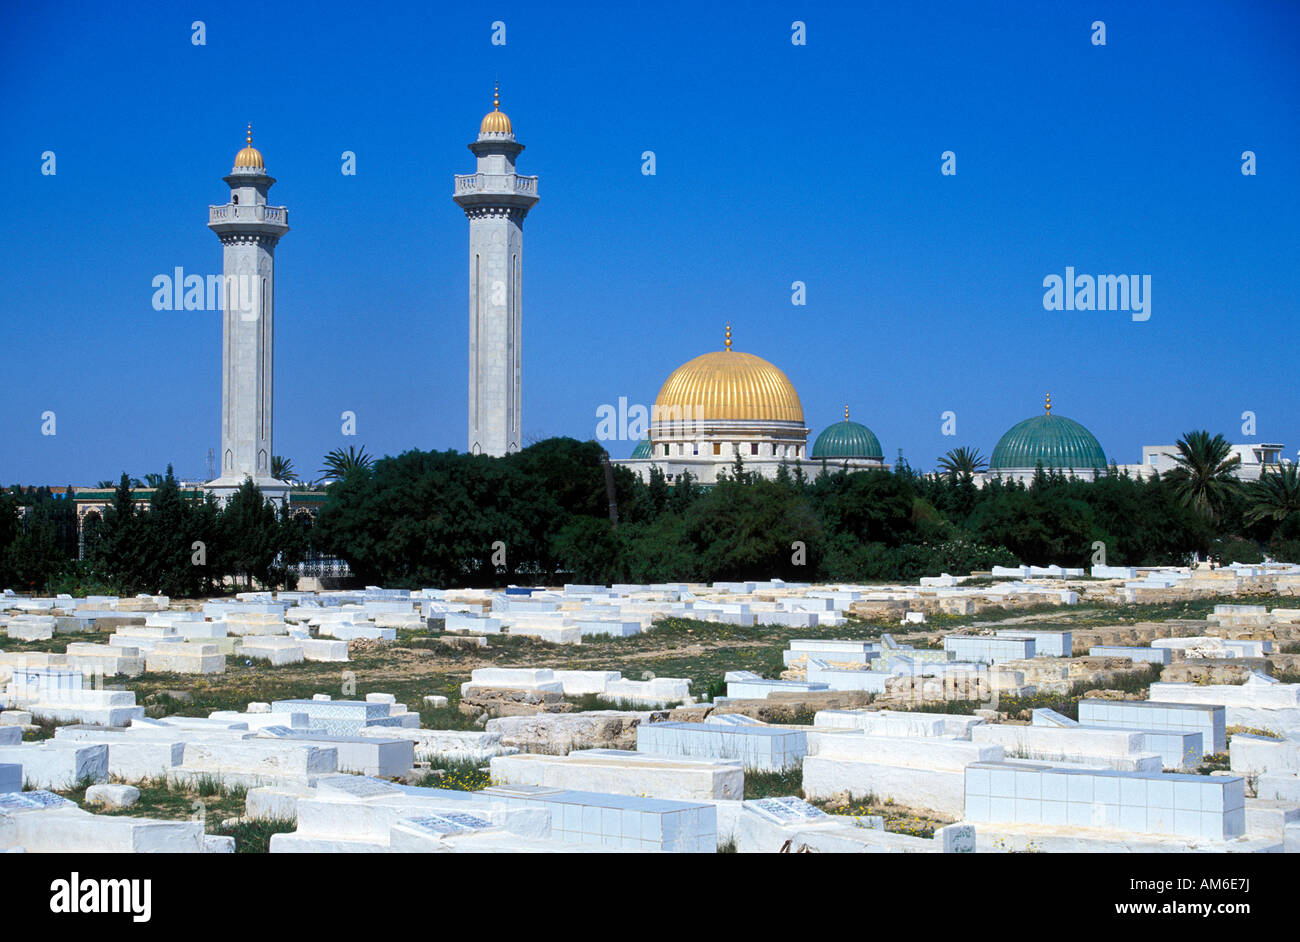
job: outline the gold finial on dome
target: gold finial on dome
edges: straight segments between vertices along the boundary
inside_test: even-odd
[[[846,403],[844,411],[844,415],[845,421],[848,421],[850,416],[849,407]]]
[[[480,128],[480,135],[489,133],[504,134],[512,134],[512,127],[510,119],[505,113],[500,111],[499,88],[499,83],[494,83],[493,111],[489,112],[482,120]]]
[[[728,322],[725,329],[725,340],[724,344],[727,352],[730,352],[732,344],[731,333],[731,327]]]
[[[263,158],[260,152],[252,146],[251,122],[247,126],[246,146],[237,153],[234,164],[235,168],[264,170]]]
[[[1046,395],[1046,400],[1045,404],[1046,414],[1049,415],[1051,414],[1051,404],[1050,391]]]

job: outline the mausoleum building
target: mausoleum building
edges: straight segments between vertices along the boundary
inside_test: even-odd
[[[815,474],[820,468],[858,470],[885,468],[878,439],[865,426],[845,420],[830,427],[818,439],[812,456],[807,449],[808,432],[799,396],[784,371],[765,359],[732,348],[731,327],[727,325],[723,350],[702,354],[675,369],[661,387],[650,416],[648,434],[629,458],[616,462],[647,478],[652,467],[658,468],[671,483],[687,472],[697,483],[712,484],[735,467],[738,458],[744,471],[774,478],[783,464],[792,471],[802,465],[806,474]]]

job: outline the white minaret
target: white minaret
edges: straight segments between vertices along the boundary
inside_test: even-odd
[[[454,201],[464,209],[470,224],[469,284],[470,316],[468,410],[468,452],[498,456],[521,450],[521,423],[521,292],[522,224],[527,212],[538,202],[538,178],[515,174],[515,158],[525,147],[514,139],[510,119],[499,108],[499,94],[494,92],[494,110],[484,117],[477,140],[468,146],[477,158],[477,173],[455,176]]]
[[[286,208],[268,205],[268,190],[276,181],[266,174],[262,154],[252,146],[250,124],[246,146],[237,153],[231,174],[223,178],[231,190],[230,203],[209,207],[209,227],[218,235],[223,247],[223,299],[222,446],[218,479],[205,485],[224,501],[249,477],[271,499],[284,500],[289,485],[272,477],[273,359],[274,333],[274,248],[288,228]]]

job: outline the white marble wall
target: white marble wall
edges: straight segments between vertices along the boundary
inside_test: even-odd
[[[486,211],[470,217],[469,417],[468,451],[496,456],[520,450],[522,439],[521,415],[522,409],[521,295],[522,215],[505,210]]]

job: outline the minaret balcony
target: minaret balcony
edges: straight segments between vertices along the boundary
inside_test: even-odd
[[[226,205],[209,205],[209,225],[249,223],[268,223],[275,225],[287,226],[287,207],[261,204],[251,205],[226,204]]]
[[[475,174],[455,175],[455,196],[488,195],[502,195],[530,197],[535,200],[538,195],[538,177],[513,174],[499,174],[477,173]]]

